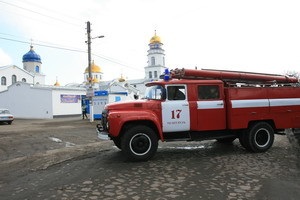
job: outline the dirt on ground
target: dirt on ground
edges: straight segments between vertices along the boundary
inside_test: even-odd
[[[87,119],[83,120],[79,117],[73,117],[69,118],[43,119],[15,119],[11,125],[0,123],[0,161],[10,160],[15,158],[33,155],[32,154],[45,152],[49,150],[57,149],[79,145],[90,144],[88,143],[100,142],[96,135],[96,124],[101,121],[97,121],[91,122]]]

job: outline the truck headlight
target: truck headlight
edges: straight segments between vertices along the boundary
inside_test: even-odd
[[[106,129],[109,130],[109,121],[107,121],[106,124]]]

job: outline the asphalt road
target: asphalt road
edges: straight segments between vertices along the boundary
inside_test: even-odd
[[[35,139],[40,142],[41,147],[30,146],[20,145],[24,152],[24,154],[8,152],[5,159],[0,162],[0,199],[116,199],[247,199],[299,199],[300,193],[300,150],[293,138],[289,138],[285,136],[277,136],[273,146],[268,152],[257,154],[245,152],[236,139],[232,145],[221,144],[215,141],[160,143],[158,151],[154,158],[147,162],[132,163],[124,161],[122,154],[111,142],[103,143],[96,143],[97,139],[94,134],[94,124],[76,119],[64,119],[65,122],[57,121],[45,121],[36,123],[40,128],[31,127],[32,131],[26,133],[35,135]],[[17,162],[11,162],[10,164],[17,163],[17,167],[4,168],[10,161],[25,157],[39,165],[39,160],[48,161],[53,159],[61,151],[63,155],[70,154],[74,156],[61,161],[53,162],[42,169],[31,165],[23,165]],[[60,138],[63,142],[55,142],[48,137],[52,130],[54,138]],[[7,135],[0,129],[1,142]],[[21,140],[27,138],[17,131],[16,137],[20,136]],[[35,157],[34,148],[43,156]],[[66,147],[66,141],[76,145]],[[34,147],[25,153],[25,148]],[[79,140],[83,133],[86,137]],[[39,134],[43,140],[37,140]],[[30,169],[24,171],[21,167]],[[58,147],[51,146],[52,142]],[[60,126],[74,126],[64,128]],[[75,138],[71,138],[71,132]],[[103,147],[95,148],[99,145]]]

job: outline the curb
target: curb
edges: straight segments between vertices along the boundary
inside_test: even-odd
[[[1,173],[8,173],[14,171],[20,171],[21,168],[23,172],[24,171],[30,171],[43,170],[47,168],[56,164],[82,156],[87,154],[105,151],[112,149],[113,143],[110,141],[102,141],[100,142],[92,143],[84,145],[80,145],[58,149],[53,150],[49,150],[45,152],[22,157],[15,158],[13,159],[0,162],[0,169]]]

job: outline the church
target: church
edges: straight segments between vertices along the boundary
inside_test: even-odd
[[[114,80],[108,81],[103,81],[102,79],[104,75],[103,71],[102,71],[101,67],[97,66],[93,61],[91,66],[92,78],[92,87],[97,90],[100,89],[109,89],[108,85],[112,86],[117,85],[120,87],[124,87],[128,89],[137,95],[141,97],[143,96],[146,88],[145,84],[149,82],[158,80],[160,75],[163,74],[166,68],[165,65],[165,55],[163,47],[163,43],[161,41],[160,37],[156,35],[156,30],[155,35],[150,39],[150,43],[148,44],[149,48],[147,52],[147,64],[144,68],[144,78],[138,79],[126,80],[121,74],[121,77]],[[89,86],[88,77],[88,68],[86,68],[84,74],[84,83]],[[79,87],[80,83],[76,85],[72,85]],[[111,83],[114,82],[114,84]]]
[[[88,109],[88,113],[92,113],[96,120],[97,119],[101,118],[102,111],[107,103],[130,100],[135,100],[143,97],[145,92],[146,88],[145,84],[154,81],[158,80],[161,74],[163,74],[166,68],[165,65],[165,55],[163,47],[162,49],[163,44],[159,36],[157,36],[155,31],[155,35],[150,39],[149,48],[147,52],[147,57],[148,59],[147,64],[144,68],[145,73],[144,78],[140,79],[125,80],[125,79],[121,74],[121,77],[110,81],[102,81],[103,74],[102,69],[93,62],[91,67],[92,77],[92,90],[88,88],[90,85],[88,81],[88,68],[85,69],[84,76],[84,84],[86,84],[87,92],[87,98],[85,102]],[[80,83],[76,86],[80,88]]]
[[[51,119],[55,117],[70,116],[81,116],[81,99],[86,93],[86,88],[59,86],[59,83],[54,86],[50,85],[45,85],[45,74],[42,73],[42,63],[41,58],[34,50],[31,44],[29,52],[22,56],[23,68],[20,68],[15,65],[2,66],[0,69],[1,84],[0,89],[0,107],[9,109],[15,118],[47,118]]]
[[[0,67],[1,83],[0,88],[0,92],[7,89],[9,85],[11,85],[19,81],[26,83],[33,84],[45,84],[45,76],[42,72],[41,63],[42,65],[41,58],[34,50],[32,45],[31,44],[29,52],[24,55],[22,60],[23,64],[23,69],[16,66],[17,65],[12,65],[4,66]]]
[[[1,79],[0,92],[0,107],[9,109],[16,118],[51,118],[65,116],[77,116],[81,114],[81,105],[86,103],[88,111],[93,117],[97,119],[101,118],[101,114],[104,107],[107,103],[129,100],[134,100],[143,97],[146,88],[145,84],[152,81],[158,80],[160,75],[164,73],[165,69],[165,55],[162,42],[159,36],[155,35],[150,39],[149,46],[147,53],[147,64],[144,68],[145,73],[144,78],[140,79],[126,80],[123,76],[109,81],[103,81],[104,74],[101,68],[93,61],[91,66],[92,84],[89,83],[88,79],[89,77],[88,68],[85,68],[83,75],[83,83],[71,83],[61,87],[57,80],[54,85],[45,85],[45,75],[42,70],[42,61],[40,56],[34,50],[31,44],[30,49],[22,58],[23,68],[13,65],[4,66],[0,67],[0,75]]]

